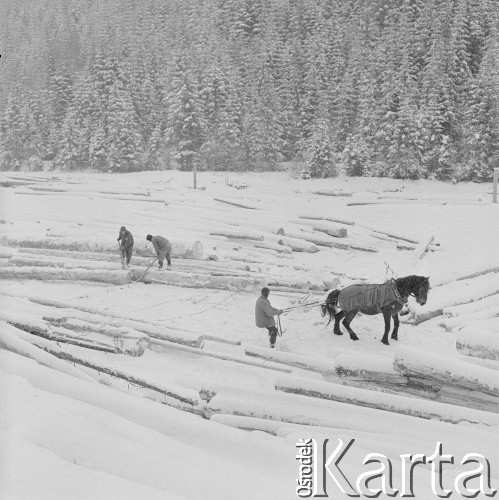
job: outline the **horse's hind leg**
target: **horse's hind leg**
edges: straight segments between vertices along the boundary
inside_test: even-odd
[[[383,314],[385,325],[384,336],[383,334],[382,340],[381,340],[383,344],[388,345],[389,345],[388,337],[390,329],[391,316],[390,312],[383,310]]]
[[[333,316],[335,317],[335,322],[333,332],[337,335],[343,335],[343,334],[340,329],[340,322],[343,318],[345,315],[344,311],[341,311]]]
[[[359,310],[354,310],[347,312],[345,315],[345,319],[343,320],[343,324],[349,333],[351,339],[355,341],[355,340],[359,340],[359,339],[354,331],[350,328],[350,324],[356,315],[358,311]]]
[[[399,322],[399,318],[398,314],[394,314],[393,317],[394,322],[394,326],[391,334],[391,338],[394,340],[398,340],[398,334]]]

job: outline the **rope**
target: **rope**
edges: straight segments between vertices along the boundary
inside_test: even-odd
[[[321,300],[323,301],[319,301],[301,305],[287,308],[282,310],[284,311],[282,312],[287,312],[293,310],[310,307],[313,306],[326,303],[324,302],[326,301]]]

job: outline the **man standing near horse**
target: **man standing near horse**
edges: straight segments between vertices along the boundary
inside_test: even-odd
[[[163,269],[163,262],[166,257],[168,267],[170,270],[171,266],[171,252],[172,246],[170,242],[165,238],[159,235],[153,236],[149,234],[146,238],[146,240],[151,242],[157,254],[159,269]]]
[[[134,240],[132,234],[127,230],[125,226],[122,226],[120,230],[119,235],[117,239],[119,243],[121,255],[123,269],[129,266],[133,251]]]
[[[278,332],[274,318],[274,316],[282,314],[283,310],[274,308],[271,305],[268,298],[270,292],[269,288],[265,287],[261,291],[261,296],[257,299],[255,307],[255,322],[257,327],[262,328],[267,328],[270,342],[270,347],[274,348]]]

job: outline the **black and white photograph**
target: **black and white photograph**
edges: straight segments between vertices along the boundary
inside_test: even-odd
[[[499,499],[499,0],[0,0],[0,500],[264,500],[396,498]]]

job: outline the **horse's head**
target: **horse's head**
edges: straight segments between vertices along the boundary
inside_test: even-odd
[[[418,276],[414,284],[412,291],[418,304],[423,305],[426,303],[429,289],[430,287],[429,281],[429,277]]]

